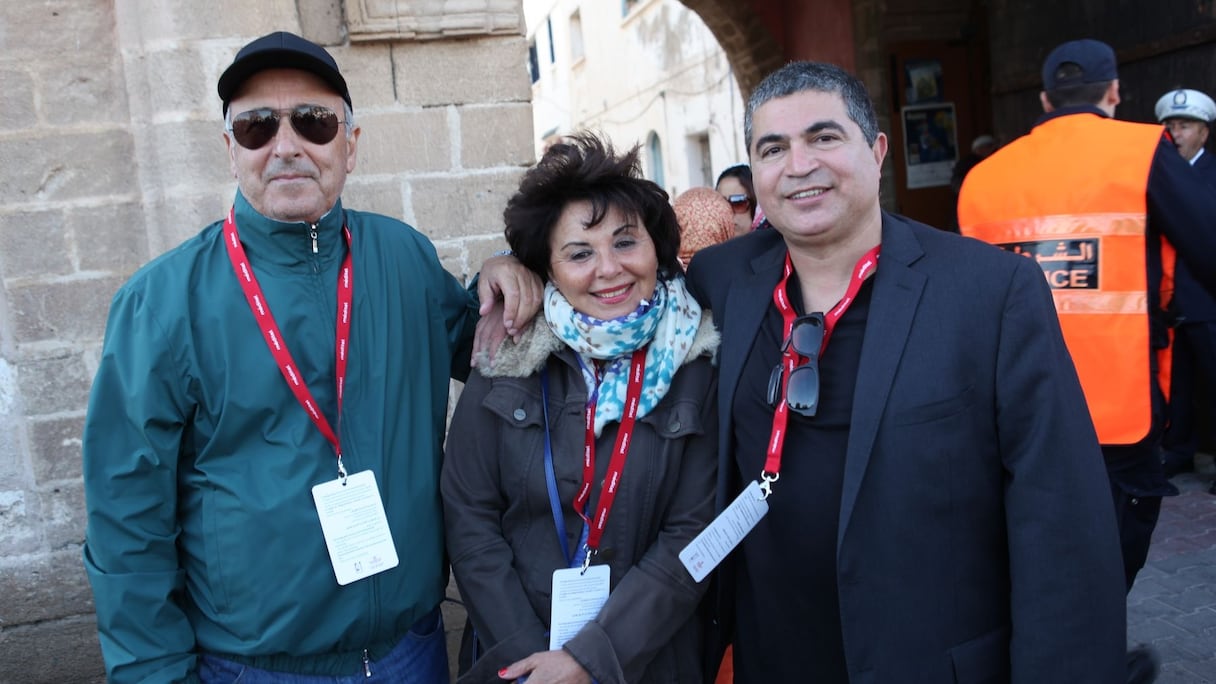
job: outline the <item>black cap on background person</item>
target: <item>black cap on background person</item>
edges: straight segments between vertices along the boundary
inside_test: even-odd
[[[1043,90],[1040,94],[1040,101],[1044,112],[1051,113],[1062,108],[1079,107],[1095,107],[1109,117],[1114,118],[1116,108],[1120,101],[1116,54],[1109,45],[1101,41],[1090,39],[1067,41],[1053,49],[1045,59],[1042,68]]]
[[[1042,70],[1043,88],[1048,91],[1080,85],[1106,82],[1118,79],[1117,63],[1114,51],[1110,46],[1103,42],[1091,39],[1082,39],[1063,43],[1052,50],[1045,60]],[[1077,68],[1066,68],[1073,64]]]

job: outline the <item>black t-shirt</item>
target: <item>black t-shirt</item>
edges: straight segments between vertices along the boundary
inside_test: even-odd
[[[735,682],[744,683],[810,681],[825,684],[848,682],[842,638],[836,577],[836,544],[844,466],[859,360],[872,290],[872,277],[863,284],[855,301],[836,325],[820,363],[820,405],[813,419],[790,412],[779,480],[768,500],[770,511],[742,542],[738,555],[737,630],[734,654]],[[767,385],[772,370],[780,361],[784,330],[782,315],[770,301],[761,329],[747,357],[733,401],[733,451],[742,482],[757,480],[764,465],[774,410],[767,402]],[[789,295],[797,313],[804,313],[796,278],[791,277]]]

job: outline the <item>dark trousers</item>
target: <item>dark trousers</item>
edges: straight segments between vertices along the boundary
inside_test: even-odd
[[[1216,397],[1216,323],[1210,322],[1183,323],[1175,332],[1169,418],[1164,440],[1167,457],[1189,462],[1198,446],[1212,448],[1210,444],[1202,444],[1205,439],[1210,442],[1216,438],[1212,433],[1216,419],[1213,402]]]
[[[1161,438],[1164,409],[1164,398],[1159,391],[1154,394],[1155,407],[1153,425],[1148,436],[1139,443],[1131,445],[1103,445],[1102,450],[1110,482],[1123,559],[1126,588],[1129,592],[1137,575],[1146,562],[1152,534],[1158,520],[1163,496],[1178,495],[1178,490],[1165,476],[1162,460]]]
[[[1120,539],[1126,583],[1126,589],[1129,593],[1138,573],[1145,565],[1153,531],[1158,521],[1162,500],[1162,496],[1134,496],[1125,491],[1117,484],[1112,481],[1112,491]]]

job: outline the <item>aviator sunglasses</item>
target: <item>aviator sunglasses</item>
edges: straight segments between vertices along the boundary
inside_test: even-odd
[[[744,213],[750,210],[751,206],[751,199],[745,194],[733,194],[726,197],[735,213]]]
[[[785,399],[789,410],[807,417],[814,417],[817,411],[820,391],[818,360],[825,333],[825,320],[822,312],[814,312],[798,317],[793,323],[790,334],[781,348],[783,353],[792,347],[797,354],[807,358],[806,362],[792,370],[785,388]],[[784,374],[784,362],[779,362],[770,375],[768,386],[768,399],[770,406],[776,407],[782,398],[782,378]]]
[[[261,148],[275,138],[284,114],[288,114],[291,125],[295,132],[308,142],[319,145],[328,144],[336,137],[340,124],[348,123],[340,120],[334,110],[324,106],[304,104],[291,109],[259,108],[243,112],[234,116],[228,129],[238,144],[247,149],[254,150]]]

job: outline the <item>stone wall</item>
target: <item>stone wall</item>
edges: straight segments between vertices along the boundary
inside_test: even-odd
[[[501,211],[523,168],[533,161],[530,94],[520,0],[449,3],[408,3],[362,0],[353,19],[338,0],[227,0],[165,3],[158,0],[11,0],[0,7],[0,682],[99,682],[103,679],[89,588],[79,559],[84,528],[79,441],[89,385],[96,366],[110,295],[137,267],[223,215],[235,191],[221,137],[222,121],[214,83],[241,44],[275,29],[291,30],[327,45],[347,75],[362,131],[358,167],[343,194],[347,205],[403,218],[432,237],[448,270],[468,277],[489,253],[501,247]]]

